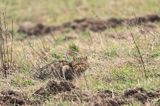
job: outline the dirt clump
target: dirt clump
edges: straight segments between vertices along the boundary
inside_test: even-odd
[[[110,94],[114,92],[107,90],[99,92],[99,91],[95,93],[87,91],[83,91],[79,89],[75,89],[70,92],[61,93],[61,94],[54,98],[58,99],[62,98],[60,99],[70,101],[77,103],[83,103],[90,106],[107,106],[105,105],[110,106],[120,106],[124,104],[127,104],[128,103],[127,100],[124,99],[117,95],[117,93],[114,95],[116,95],[114,98],[113,94]]]
[[[130,89],[125,91],[123,96],[126,98],[133,98],[139,101],[144,104],[147,102],[151,101],[152,99],[160,97],[160,92],[156,91],[152,92],[152,91],[149,92],[145,90],[142,88],[136,88],[134,89]]]
[[[0,105],[4,106],[5,104],[5,106],[8,105],[6,106],[11,105],[17,106],[22,105],[32,105],[33,103],[33,101],[31,101],[25,96],[23,96],[25,95],[21,93],[16,91],[10,90],[5,90],[7,91],[2,91],[0,94]]]
[[[89,102],[92,96],[91,92],[90,92],[83,90],[83,91],[79,89],[73,89],[73,90],[68,92],[68,91],[64,93],[62,93],[56,96],[55,99],[57,99],[61,98],[61,99],[66,101],[81,102]]]
[[[102,99],[102,100],[94,103],[93,106],[121,106],[125,104],[127,104],[122,100],[115,99],[107,98],[106,99]]]
[[[87,60],[87,58],[85,57],[81,57],[83,58],[76,58],[72,60],[74,61],[58,61],[48,64],[45,66],[37,70],[34,75],[35,78],[41,79],[43,80],[49,78],[55,78],[61,80],[73,80],[77,77],[81,76],[81,74],[85,72],[88,68],[89,66]]]
[[[102,31],[106,29],[106,28],[115,27],[120,24],[121,24],[122,21],[118,19],[113,19],[115,18],[111,19],[107,20],[108,21],[102,20],[97,20],[90,18],[83,18],[85,19],[74,20],[71,25],[71,28],[75,30],[85,31],[86,30],[90,30],[94,32]]]
[[[20,26],[18,30],[18,32],[25,33],[28,35],[37,35],[46,34],[50,33],[52,28],[50,26],[46,26],[41,23],[36,24],[36,25],[32,23],[27,23],[29,22],[25,23],[24,23],[21,25]]]
[[[119,94],[115,92],[108,90],[99,90],[97,93],[98,96],[105,98],[105,97],[109,97],[113,98],[119,96]]]
[[[33,93],[34,100],[30,100],[25,96],[22,93],[11,90],[2,91],[0,94],[0,105],[13,105],[17,106],[22,105],[34,105],[38,103],[37,101],[36,101],[39,97],[40,99],[39,105],[44,103],[47,99],[50,99],[47,97],[53,96],[52,98],[55,100],[70,101],[75,104],[83,103],[86,106],[120,106],[134,103],[134,101],[139,101],[144,105],[151,102],[154,99],[160,97],[160,91],[147,91],[142,88],[136,88],[127,90],[121,93],[119,92],[115,92],[108,90],[99,90],[95,92],[88,91],[84,90],[82,90],[77,87],[72,83],[68,81],[59,81],[51,80],[45,85],[47,86],[42,87]]]
[[[77,87],[70,82],[66,81],[58,81],[50,80],[45,87],[42,87],[36,91],[33,95],[41,98],[45,98],[44,99],[50,96],[51,95],[56,95],[56,94],[68,91],[72,91],[71,90],[76,88]]]
[[[117,19],[119,18],[112,18],[105,20],[97,20],[92,18],[88,18],[76,19],[72,21],[64,23],[60,25],[47,26],[43,24],[40,23],[35,25],[31,24],[25,24],[25,23],[19,26],[18,32],[20,32],[24,33],[28,35],[42,35],[52,33],[58,32],[63,33],[69,30],[70,29],[78,31],[84,31],[88,30],[89,31],[98,32],[103,31],[109,28],[114,28],[120,26],[130,26],[141,25],[147,23],[159,22],[160,20],[160,16],[156,14],[152,14],[150,15],[142,16],[131,18]]]
[[[160,95],[158,91],[152,91],[154,92],[144,90],[143,88],[133,88],[135,89],[130,89],[125,91],[121,93],[119,92],[115,92],[108,90],[100,90],[96,92],[85,91],[83,90],[78,89],[74,89],[71,91],[64,92],[59,94],[54,98],[56,99],[60,99],[66,101],[71,101],[77,103],[82,103],[92,106],[121,106],[127,104],[131,104],[135,102],[133,101],[139,101],[143,104],[151,103],[151,101],[159,97],[160,97]]]
[[[124,91],[124,96],[127,97],[132,96],[137,93],[145,93],[146,91],[142,88],[134,88],[136,89],[131,89]]]
[[[133,18],[129,19],[124,19],[124,24],[131,25],[131,26],[134,25],[140,25],[144,23],[151,22],[151,23],[155,22],[160,21],[160,16],[155,14],[151,14],[153,15],[149,15],[138,17]]]
[[[98,100],[94,102],[94,106],[106,106],[104,105],[111,106],[120,106],[125,104],[129,104],[128,103],[127,99],[121,97],[120,93],[118,93],[108,90],[104,90],[102,91],[98,91],[94,97],[93,100],[96,99],[94,100]]]

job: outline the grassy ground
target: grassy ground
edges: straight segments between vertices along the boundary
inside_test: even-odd
[[[33,68],[37,67],[42,66],[56,59],[60,59],[65,58],[69,50],[75,50],[79,55],[88,56],[90,67],[86,74],[86,79],[82,77],[74,82],[77,85],[82,89],[88,89],[94,91],[100,89],[107,89],[115,91],[122,91],[129,88],[142,87],[148,90],[156,90],[160,89],[160,43],[160,24],[158,23],[151,24],[156,28],[152,28],[147,25],[137,26],[128,28],[124,27],[112,28],[100,33],[86,32],[82,32],[76,33],[74,30],[68,33],[58,34],[55,36],[45,36],[37,38],[29,38],[23,41],[14,40],[14,51],[13,49],[14,56],[14,60],[21,71],[17,74],[15,74],[10,76],[6,79],[0,78],[0,90],[5,89],[11,88],[22,91],[29,94],[33,93],[35,89],[36,89],[47,82],[38,81],[32,78],[32,72]],[[104,19],[111,17],[122,17],[120,18],[129,17],[143,15],[151,13],[160,13],[159,0],[31,0],[33,1],[25,0],[0,0],[0,10],[5,10],[9,16],[13,17],[14,21],[15,31],[19,24],[26,21],[30,21],[36,23],[41,22],[47,24],[59,24],[76,18],[89,17]],[[147,79],[146,79],[142,70],[141,62],[139,60],[139,55],[131,37],[131,33],[133,34],[138,45],[141,51],[145,64],[147,76]],[[57,103],[58,106],[62,106],[68,103]],[[52,102],[47,102],[47,105],[49,106],[53,104]],[[22,36],[18,32],[16,36]],[[68,40],[65,39],[72,38]],[[139,105],[138,103],[135,105]]]
[[[135,1],[127,0],[120,0],[122,1],[116,0],[113,1],[109,0],[98,0],[100,1],[94,0],[72,0],[68,1],[64,0],[58,1],[60,0],[45,0],[47,1],[41,0],[26,1],[20,0],[13,1],[9,0],[0,0],[0,7],[1,11],[6,9],[8,14],[15,18],[15,20],[18,24],[18,22],[29,21],[37,22],[50,23],[48,24],[55,23],[61,23],[65,21],[71,20],[75,18],[87,17],[89,16],[101,18],[116,17],[125,17],[137,15],[143,15],[147,13],[157,13],[160,11],[159,4],[159,0],[133,0]]]

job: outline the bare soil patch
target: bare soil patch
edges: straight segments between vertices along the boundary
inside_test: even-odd
[[[141,25],[145,23],[149,23],[158,22],[160,21],[160,16],[156,14],[151,14],[153,15],[139,16],[141,17],[128,18],[120,19],[116,18],[112,18],[105,20],[98,20],[91,18],[76,19],[70,22],[67,22],[60,25],[47,26],[41,23],[35,24],[29,23],[25,23],[19,26],[18,32],[24,33],[28,35],[45,35],[45,34],[58,32],[62,33],[68,31],[70,29],[78,31],[84,31],[88,30],[89,31],[98,32],[103,31],[109,28],[114,28],[120,26],[132,26]]]
[[[52,96],[54,100],[70,101],[75,104],[83,103],[87,105],[94,106],[121,106],[127,104],[131,104],[135,101],[139,101],[140,102],[144,105],[148,103],[153,101],[155,99],[160,97],[160,91],[147,91],[142,88],[135,88],[126,90],[123,92],[116,92],[108,90],[99,90],[95,92],[93,92],[82,90],[77,87],[72,83],[68,81],[57,81],[51,80],[45,85],[47,86],[42,87],[34,92],[32,96],[33,96],[34,99],[32,100],[29,99],[22,93],[11,90],[2,91],[0,94],[0,105],[13,105],[17,106],[22,105],[34,105],[38,103],[40,104],[38,105],[42,104]],[[41,101],[37,102],[37,101],[39,97]]]
[[[152,99],[160,97],[160,91],[147,91],[142,88],[136,88],[134,89],[130,89],[125,91],[123,96],[126,98],[133,98],[139,101],[144,104],[151,101]]]
[[[50,80],[45,87],[42,87],[36,91],[33,95],[35,95],[39,97],[44,98],[49,97],[51,95],[56,95],[56,94],[68,91],[72,91],[71,90],[76,88],[77,87],[70,82],[68,81],[58,81]]]
[[[72,83],[67,81],[55,81],[51,80],[53,81],[49,81],[45,87],[42,87],[36,91],[33,95],[34,95],[41,98],[41,100],[45,101],[47,97],[52,96],[54,96],[54,99],[67,101],[71,101],[76,103],[80,102],[84,103],[83,102],[90,104],[88,105],[101,106],[106,106],[104,105],[113,106],[119,106],[127,103],[125,99],[121,98],[118,93],[113,92],[108,90],[103,91],[99,91],[95,93],[87,92],[81,90]]]
[[[63,100],[67,101],[71,101],[75,103],[83,103],[90,106],[120,106],[126,104],[128,104],[128,100],[124,98],[123,99],[119,93],[117,93],[107,90],[94,92],[94,93],[92,92],[79,90],[75,89],[77,90],[72,90],[71,92],[63,93],[60,94],[55,97],[57,99],[61,98]]]
[[[72,90],[71,92],[63,93],[59,94],[58,97],[64,100],[68,100],[74,102],[84,102],[88,104],[88,105],[95,106],[121,106],[125,104],[130,104],[134,102],[134,101],[138,101],[142,103],[142,104],[146,104],[149,103],[156,98],[160,97],[160,92],[158,91],[147,91],[142,88],[133,88],[135,89],[130,89],[125,91],[121,93],[119,92],[115,92],[108,90],[103,90],[95,92],[96,93],[87,92],[79,90]]]
[[[34,104],[34,101],[30,101],[23,93],[11,90],[5,90],[6,91],[2,91],[0,94],[0,105],[3,106],[8,106],[15,105],[13,106],[26,105],[30,105]]]

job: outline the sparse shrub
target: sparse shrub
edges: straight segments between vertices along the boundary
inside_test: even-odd
[[[57,53],[52,53],[52,57],[58,59],[62,58],[61,57],[61,55]]]
[[[118,56],[117,49],[115,48],[109,48],[105,50],[105,56],[108,57],[114,57]]]
[[[111,88],[112,86],[115,90],[116,89],[120,90],[125,89],[129,87],[135,86],[136,83],[137,85],[137,81],[141,78],[137,75],[139,75],[137,70],[136,68],[131,66],[125,65],[125,66],[118,68],[113,69],[112,71],[112,75],[111,77],[112,83]]]
[[[75,38],[70,36],[64,35],[62,35],[55,38],[56,43],[59,43],[57,44],[69,41],[75,39]]]
[[[117,79],[115,80],[122,82],[120,81],[124,82],[127,81],[131,81],[132,83],[133,79],[134,81],[136,77],[137,77],[135,68],[130,66],[126,66],[128,65],[121,67],[117,69],[114,69],[113,71],[113,75],[114,79]]]
[[[62,42],[65,41],[66,37],[67,36],[60,36],[54,41],[58,42]]]
[[[160,98],[156,100],[155,105],[156,106],[160,106]]]
[[[81,34],[83,37],[87,38],[91,36],[89,32],[87,31],[82,31]]]
[[[34,82],[30,79],[26,79],[19,77],[16,78],[11,80],[11,83],[12,85],[17,87],[18,85],[18,87],[22,86],[25,87],[30,85],[34,85]]]
[[[71,57],[67,55],[66,57],[66,53],[65,55],[64,51],[57,50],[54,48],[53,48],[50,53],[52,58],[52,61],[59,60],[71,60]]]
[[[160,48],[156,49],[155,49],[152,51],[151,52],[150,56],[155,59],[160,59]]]
[[[73,52],[79,52],[79,48],[75,43],[71,43],[69,46],[69,50],[71,50]]]
[[[53,58],[54,59],[61,59],[63,57],[62,53],[61,53],[54,49],[51,50],[51,55]]]

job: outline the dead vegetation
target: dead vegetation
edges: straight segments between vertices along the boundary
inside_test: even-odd
[[[152,14],[150,15],[142,16],[133,18],[129,18],[121,19],[113,18],[106,20],[97,20],[90,18],[76,19],[71,22],[67,22],[61,25],[57,26],[48,26],[44,25],[41,23],[35,25],[31,23],[25,23],[19,26],[18,32],[24,33],[28,35],[42,35],[51,33],[54,34],[55,32],[59,32],[62,33],[68,31],[70,29],[72,29],[78,31],[83,31],[90,30],[88,31],[98,32],[103,31],[109,28],[114,28],[120,26],[132,26],[141,25],[145,23],[149,23],[158,22],[160,21],[160,16],[156,14]]]
[[[13,20],[12,23],[12,27],[10,32],[9,29],[7,26],[7,20],[6,15],[4,12],[1,16],[0,14],[0,57],[1,67],[0,69],[4,77],[7,77],[7,75],[12,73],[15,69],[15,67],[13,59],[13,35],[14,37],[13,28]]]
[[[160,92],[158,91],[153,91],[155,92],[149,91],[149,92],[145,90],[142,88],[136,88],[134,89],[130,89],[125,91],[124,93],[124,97],[129,98],[133,98],[143,103],[144,104],[148,102],[151,102],[152,99],[160,97]]]

